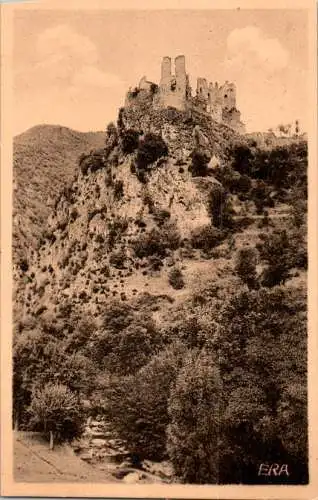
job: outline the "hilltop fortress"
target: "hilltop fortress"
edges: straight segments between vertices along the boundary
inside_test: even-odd
[[[206,78],[199,77],[197,80],[197,86],[195,96],[193,96],[189,81],[189,76],[186,72],[185,59],[185,55],[180,55],[175,58],[175,64],[174,73],[172,73],[172,62],[170,57],[164,57],[161,66],[161,78],[159,84],[148,81],[144,76],[140,81],[138,87],[129,90],[126,96],[125,107],[131,107],[140,106],[147,103],[155,109],[175,108],[181,111],[188,111],[195,110],[209,117],[216,122],[221,123],[233,129],[237,132],[241,134],[245,133],[245,126],[241,119],[241,113],[236,107],[236,89],[235,84],[227,81],[221,86],[216,83],[208,82]]]

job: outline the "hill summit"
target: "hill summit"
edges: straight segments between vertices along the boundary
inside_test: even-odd
[[[245,126],[241,119],[241,114],[236,105],[236,87],[234,83],[226,81],[224,84],[219,86],[218,82],[207,82],[207,79],[202,77],[197,78],[197,86],[195,95],[193,96],[189,81],[189,76],[186,72],[185,56],[180,55],[175,58],[175,71],[173,75],[172,70],[172,65],[171,58],[167,56],[163,58],[161,66],[161,78],[158,86],[155,82],[147,81],[145,75],[140,81],[139,85],[127,93],[125,104],[126,107],[137,107],[144,104],[155,109],[164,109],[172,107],[181,111],[195,111],[216,122],[224,124],[230,127],[242,135],[245,131]]]

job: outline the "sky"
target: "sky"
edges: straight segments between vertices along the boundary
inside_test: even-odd
[[[248,131],[263,131],[282,123],[290,123],[298,119],[302,130],[307,130],[308,120],[307,89],[309,65],[308,50],[307,10],[246,10],[242,9],[224,10],[135,11],[87,10],[22,10],[15,11],[14,24],[13,65],[14,98],[13,121],[15,135],[35,125],[43,123],[64,125],[79,131],[103,130],[110,121],[116,120],[118,108],[123,105],[125,94],[129,87],[135,87],[144,74],[150,81],[159,82],[162,56],[174,57],[184,53],[191,85],[195,91],[197,77],[204,77],[213,82],[235,81],[237,88],[237,105]]]

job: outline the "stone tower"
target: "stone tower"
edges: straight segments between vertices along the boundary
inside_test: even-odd
[[[234,83],[229,83],[227,80],[224,85],[221,87],[222,103],[224,109],[229,110],[236,108],[236,88]]]
[[[163,58],[161,66],[161,77],[159,87],[159,94],[158,107],[164,108],[173,107],[179,110],[185,110],[187,106],[187,99],[189,88],[188,77],[186,73],[185,62],[185,55],[180,55],[175,58],[175,71],[172,75],[172,69],[171,58],[167,56]]]

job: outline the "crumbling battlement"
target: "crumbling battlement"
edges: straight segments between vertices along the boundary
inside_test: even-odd
[[[220,87],[217,82],[208,82],[205,78],[199,77],[197,80],[197,86],[195,95],[193,96],[189,81],[189,76],[186,72],[185,55],[180,55],[175,58],[174,65],[174,74],[172,71],[172,62],[170,57],[164,57],[161,64],[161,77],[159,85],[149,81],[144,76],[141,80],[138,86],[134,90],[130,89],[126,96],[125,107],[132,107],[137,106],[142,103],[151,106],[155,109],[163,109],[171,107],[183,111],[194,109],[208,116],[216,122],[221,123],[230,127],[239,133],[245,133],[245,127],[241,120],[241,113],[236,107],[236,85],[227,81]]]

